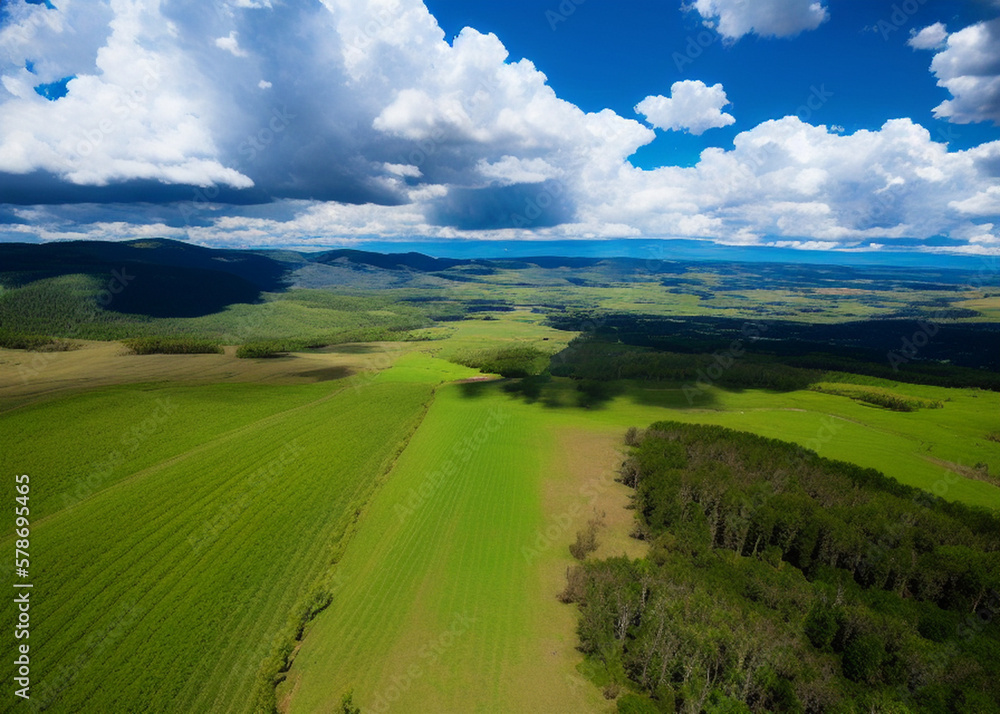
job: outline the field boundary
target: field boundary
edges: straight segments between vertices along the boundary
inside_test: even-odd
[[[313,620],[329,607],[335,594],[338,582],[335,571],[344,553],[354,538],[363,519],[375,497],[389,480],[399,460],[424,422],[431,407],[436,399],[439,386],[434,386],[409,432],[398,444],[396,449],[386,460],[365,496],[334,545],[333,554],[330,567],[312,586],[306,599],[307,609],[286,629],[286,633],[276,638],[272,656],[262,664],[258,679],[256,699],[258,711],[286,713],[291,696],[286,696],[279,703],[277,689],[286,679]],[[311,603],[320,603],[319,607],[313,607]]]

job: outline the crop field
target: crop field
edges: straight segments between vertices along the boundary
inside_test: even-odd
[[[4,438],[3,469],[30,474],[32,486],[32,650],[34,671],[45,673],[32,692],[32,701],[60,712],[96,711],[219,712],[252,711],[272,693],[270,684],[303,619],[320,606],[337,583],[334,565],[354,524],[403,443],[416,426],[432,393],[430,384],[399,382],[388,385],[356,380],[281,387],[241,384],[191,387],[137,386],[104,389],[9,412],[0,417]],[[3,613],[8,629],[14,629],[9,608]],[[3,546],[13,549],[13,537],[6,537]]]

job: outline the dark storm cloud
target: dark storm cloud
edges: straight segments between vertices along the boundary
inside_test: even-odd
[[[483,230],[521,228],[548,228],[569,222],[573,219],[574,209],[565,187],[561,182],[549,180],[544,182],[515,184],[510,186],[473,189],[465,188],[451,188],[448,194],[434,203],[428,215],[428,220],[435,225],[447,226],[463,230]]]
[[[46,171],[37,171],[24,175],[13,174],[0,172],[0,203],[20,205],[47,205],[81,203],[166,203],[192,201],[206,194],[206,189],[194,186],[167,184],[158,181],[134,179],[104,186],[95,186],[72,184]],[[209,189],[217,202],[238,205],[267,203],[271,198],[260,189],[234,189],[224,186]]]

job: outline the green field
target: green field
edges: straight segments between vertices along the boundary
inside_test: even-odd
[[[416,383],[329,382],[302,388],[225,385],[206,387],[133,387],[96,392],[11,412],[3,416],[3,470],[32,476],[32,667],[37,677],[31,700],[59,712],[100,711],[253,711],[278,666],[271,654],[290,641],[308,606],[337,585],[332,567],[350,530],[409,433],[416,427],[431,396],[431,385]],[[156,416],[138,437],[130,429],[142,424],[143,414]],[[104,477],[87,479],[106,463],[112,466]],[[12,640],[5,643],[5,658],[12,658]],[[9,608],[4,615],[8,629],[14,629]],[[89,487],[79,492],[72,484],[83,481]],[[3,547],[13,550],[13,538],[7,537]],[[15,703],[5,697],[5,711]],[[130,452],[132,438],[141,442]]]
[[[541,378],[534,392],[507,380],[469,382],[478,372],[449,360],[500,345],[558,353],[574,335],[543,326],[539,315],[517,310],[497,320],[466,320],[428,328],[438,340],[409,343],[354,376],[311,384],[286,384],[149,382],[66,393],[0,412],[3,470],[31,475],[32,699],[48,711],[266,712],[275,701],[283,712],[332,712],[349,689],[365,713],[381,711],[613,711],[615,705],[581,674],[573,607],[557,601],[571,557],[567,548],[594,508],[603,510],[610,525],[600,535],[604,555],[641,554],[643,545],[627,538],[632,517],[614,479],[623,432],[664,419],[726,426],[797,443],[826,456],[876,468],[900,481],[964,503],[1000,509],[1000,444],[986,435],[1000,431],[1000,396],[994,392],[895,383],[829,374],[822,391],[704,388],[689,402],[690,385],[652,382],[607,382],[593,395],[571,378]],[[900,413],[849,398],[863,387],[935,407]],[[159,355],[160,365],[193,355]],[[224,354],[203,356],[224,365]],[[2,656],[15,657],[10,641]]]
[[[573,647],[565,632],[553,632],[548,611],[557,605],[551,593],[547,602],[540,586],[539,561],[529,561],[521,551],[546,524],[540,490],[551,466],[552,420],[542,411],[516,403],[494,390],[476,399],[464,396],[461,388],[454,386],[441,389],[425,422],[404,453],[385,488],[381,490],[340,567],[345,584],[333,604],[308,635],[282,694],[290,694],[290,712],[331,711],[343,692],[353,688],[364,711],[379,711],[390,705],[396,711],[588,711],[598,704],[595,692],[568,687],[573,670],[565,655]],[[544,641],[555,639],[557,651],[543,653]]]
[[[781,395],[758,390],[735,392],[711,388],[711,409],[681,411],[670,415],[674,420],[714,424],[800,444],[824,456],[875,468],[905,484],[921,488],[948,499],[1000,510],[1000,478],[1000,444],[985,438],[1000,420],[1000,395],[991,392],[896,384],[893,390],[921,398],[943,400],[942,409],[921,409],[912,413],[899,413],[855,402],[847,398],[802,390]],[[992,475],[990,482],[962,476],[977,464],[985,464]],[[672,397],[686,404],[686,399],[675,392]]]

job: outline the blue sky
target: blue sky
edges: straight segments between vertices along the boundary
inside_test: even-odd
[[[531,58],[560,96],[589,112],[608,107],[629,118],[636,103],[651,93],[665,93],[673,82],[688,79],[724,84],[738,123],[698,137],[682,133],[661,133],[657,141],[641,149],[632,162],[649,169],[672,162],[694,164],[705,146],[731,147],[734,135],[771,118],[800,112],[815,86],[833,94],[820,111],[801,112],[813,122],[841,126],[851,132],[861,129],[877,130],[888,118],[911,117],[954,148],[963,150],[1000,137],[997,127],[988,122],[960,127],[934,118],[932,109],[949,96],[928,70],[931,57],[906,46],[911,32],[940,21],[957,28],[997,17],[1000,11],[986,3],[929,0],[897,25],[900,16],[892,17],[897,1],[855,0],[830,3],[830,18],[814,31],[778,40],[750,36],[726,43],[717,32],[697,56],[688,43],[705,30],[700,13],[680,11],[678,4],[654,0],[630,0],[626,5],[589,0],[567,5],[545,0],[509,0],[503,3],[472,3],[461,0],[428,0],[427,5],[450,38],[467,25],[499,35],[514,58]]]
[[[995,0],[753,0],[652,1],[534,0],[482,3],[453,0],[326,0],[322,2],[142,0],[35,2],[11,0],[0,14],[0,240],[120,239],[159,234],[207,245],[320,247],[373,241],[679,239],[714,244],[800,250],[982,255],[1000,254],[1000,3]]]

